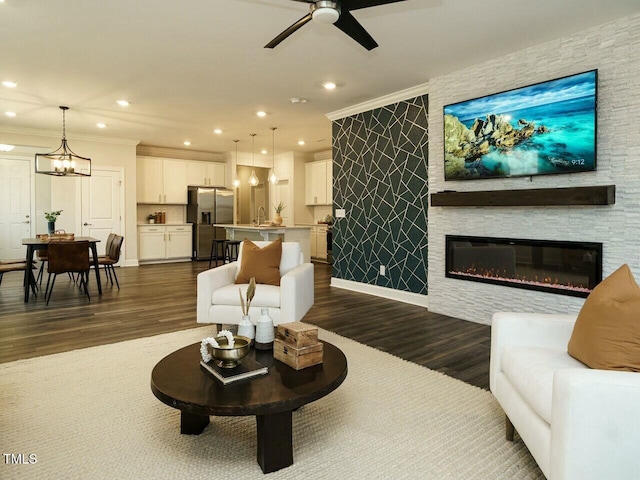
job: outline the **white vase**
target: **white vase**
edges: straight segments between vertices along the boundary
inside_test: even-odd
[[[238,329],[237,333],[239,336],[243,336],[252,340],[255,338],[255,331],[253,323],[252,323],[249,315],[242,315],[242,318],[238,325]]]
[[[255,348],[259,350],[268,350],[273,349],[274,335],[274,327],[273,320],[269,315],[268,308],[261,308],[261,315],[258,320],[256,325]]]

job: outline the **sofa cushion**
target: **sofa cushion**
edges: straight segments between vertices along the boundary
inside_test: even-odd
[[[241,304],[240,299],[239,288],[242,293],[243,297],[246,298],[246,291],[248,284],[239,285],[235,284],[230,284],[212,291],[212,304],[217,305],[231,305],[236,306],[240,309]],[[252,306],[257,306],[269,308],[280,308],[280,287],[269,285],[257,285],[254,297],[251,303]]]
[[[240,261],[240,270],[235,280],[235,284],[244,284],[248,283],[253,276],[257,284],[280,285],[280,265],[282,254],[282,240],[278,239],[261,248],[249,240],[245,239],[242,246],[242,255]]]
[[[548,423],[551,424],[552,398],[553,382],[554,374],[557,370],[567,368],[579,368],[586,369],[587,367],[567,354],[565,350],[528,347],[518,347],[505,347],[501,357],[501,369],[510,382],[527,404],[541,417]]]
[[[625,264],[596,286],[586,300],[577,318],[568,346],[569,354],[592,368],[610,370],[640,371],[640,288],[634,279],[629,267]]]

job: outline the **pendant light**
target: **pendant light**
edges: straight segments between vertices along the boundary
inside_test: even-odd
[[[272,168],[270,172],[269,173],[269,182],[274,185],[278,183],[278,178],[275,172],[275,131],[278,127],[271,127],[272,135],[272,153],[273,157],[272,164]]]
[[[236,139],[232,141],[234,141],[236,146],[236,150],[235,161],[236,166],[235,170],[235,174],[234,178],[232,182],[234,188],[239,188],[241,183],[237,172],[238,152],[238,143],[239,141],[240,140]]]
[[[35,169],[36,173],[46,174],[56,176],[91,176],[91,158],[82,157],[74,153],[68,146],[66,138],[66,123],[65,112],[70,108],[65,106],[60,106],[63,116],[62,142],[58,149],[49,153],[35,153]]]
[[[253,133],[249,135],[251,135],[253,140],[252,151],[252,170],[251,175],[249,179],[249,184],[252,186],[256,186],[259,184],[259,180],[255,173],[255,137],[256,135],[257,134]]]

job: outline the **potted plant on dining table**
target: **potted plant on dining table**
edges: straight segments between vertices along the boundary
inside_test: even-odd
[[[48,232],[51,236],[55,231],[55,223],[58,217],[62,212],[64,210],[57,210],[59,211],[45,212],[44,215],[48,223]]]

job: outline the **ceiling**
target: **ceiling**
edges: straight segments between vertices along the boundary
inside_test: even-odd
[[[0,134],[20,128],[61,131],[60,105],[67,105],[67,131],[70,138],[77,134],[137,140],[146,145],[183,148],[185,139],[192,142],[190,150],[221,152],[234,150],[233,139],[240,139],[239,151],[252,151],[250,133],[255,133],[255,151],[273,148],[270,127],[276,126],[275,151],[302,151],[310,153],[331,149],[331,123],[325,114],[421,84],[447,73],[624,16],[640,12],[639,0],[412,0],[360,10],[352,13],[381,46],[369,52],[333,26],[309,23],[271,51],[262,46],[309,11],[303,2],[286,0],[191,0],[184,2],[161,0],[6,0],[0,4],[0,81],[9,80],[19,83],[15,89],[0,86]],[[338,85],[334,91],[326,91],[321,85],[330,80]],[[116,105],[118,98],[132,102],[127,108]],[[291,104],[292,97],[307,99],[307,103]],[[268,116],[258,119],[256,111],[264,110]],[[5,111],[17,112],[13,119],[4,115]],[[108,124],[103,130],[96,127],[98,121]],[[212,133],[218,127],[223,134]]]

